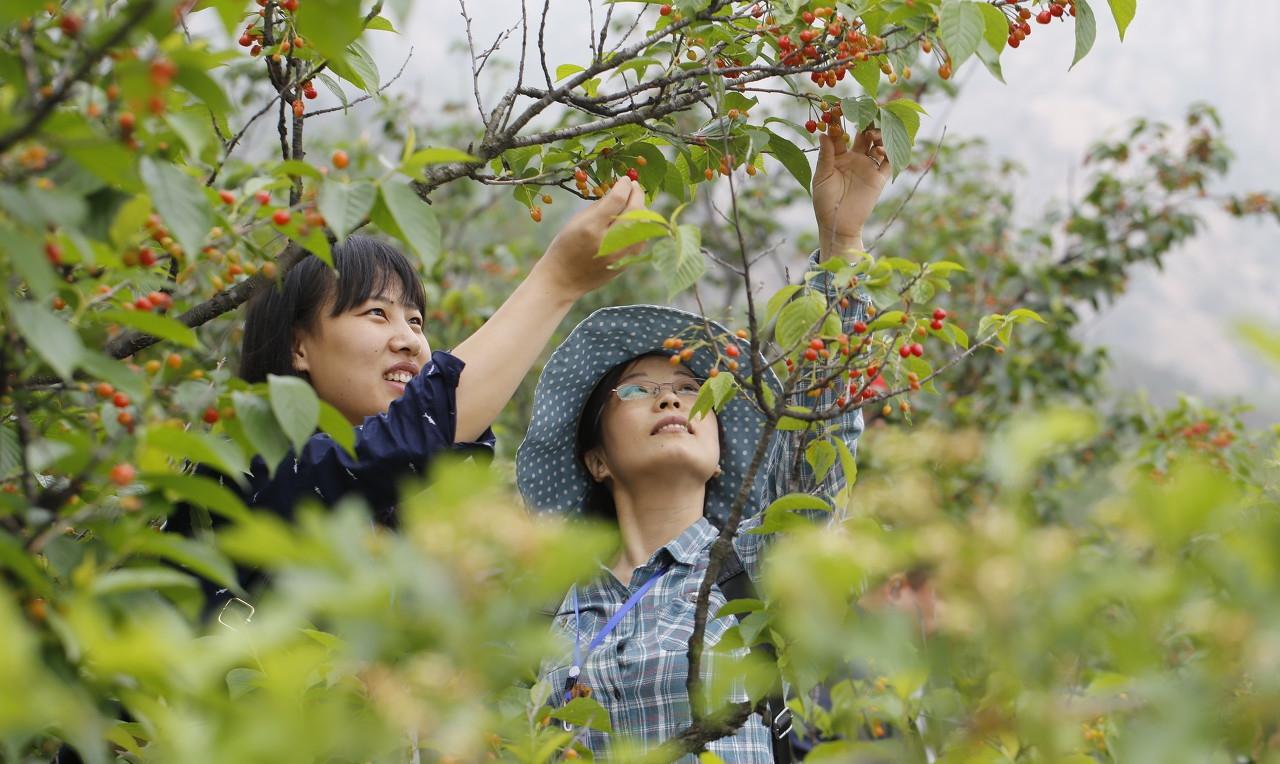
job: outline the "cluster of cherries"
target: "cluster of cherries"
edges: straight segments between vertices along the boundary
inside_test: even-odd
[[[256,57],[262,54],[266,44],[265,33],[254,21],[248,25],[238,40],[239,45],[249,49],[250,55]],[[300,36],[286,37],[273,44],[269,54],[274,62],[280,63],[291,51],[304,48],[307,42]],[[305,112],[304,99],[286,95],[286,101],[290,103],[295,117],[301,118]],[[311,79],[300,84],[299,89],[303,98],[310,100],[317,98],[318,94]],[[296,13],[299,7],[299,0],[281,0],[276,6],[290,13]],[[265,19],[268,0],[256,0],[257,4],[263,7],[256,15]]]
[[[1003,6],[1010,9],[1015,17],[1009,20],[1009,35],[1007,43],[1012,48],[1018,48],[1023,40],[1031,34],[1032,30],[1029,21],[1034,17],[1037,23],[1044,25],[1051,23],[1055,18],[1062,18],[1069,15],[1073,18],[1077,14],[1075,0],[1051,0],[1047,7],[1035,14],[1028,8],[1024,7]],[[1014,0],[1015,3],[1022,0]]]

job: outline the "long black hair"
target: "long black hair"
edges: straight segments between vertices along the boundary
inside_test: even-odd
[[[632,358],[616,365],[602,376],[585,403],[579,417],[576,436],[576,457],[581,465],[586,468],[585,455],[601,444],[603,435],[603,411],[614,390],[627,370],[639,360],[653,356],[666,358],[668,354],[658,351],[652,351]],[[582,508],[584,517],[616,521],[617,514],[611,490],[606,484],[591,479],[590,486]],[[718,442],[725,443],[723,427],[717,418]],[[717,476],[708,481],[708,488],[712,487],[721,477]],[[707,517],[718,526],[716,518]]]
[[[329,315],[336,316],[378,295],[389,294],[397,285],[402,300],[425,313],[426,297],[424,287],[412,264],[399,250],[379,240],[365,236],[352,236],[332,249],[333,268],[311,253],[304,251],[292,261],[282,264],[285,275],[279,283],[264,285],[250,300],[246,314],[239,373],[248,382],[264,382],[269,374],[298,376],[293,367],[293,347],[296,330],[312,331],[327,300],[331,300]]]

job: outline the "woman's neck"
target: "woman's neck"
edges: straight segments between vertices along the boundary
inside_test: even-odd
[[[705,484],[692,484],[681,481],[670,483],[651,481],[641,485],[627,486],[615,483],[612,491],[622,543],[620,552],[612,570],[622,583],[629,584],[634,569],[646,563],[658,549],[676,538],[704,515]]]

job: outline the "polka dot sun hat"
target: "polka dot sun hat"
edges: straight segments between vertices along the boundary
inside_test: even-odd
[[[581,412],[597,384],[612,367],[644,354],[663,351],[663,341],[670,337],[681,337],[687,346],[693,340],[708,340],[708,327],[715,346],[734,341],[747,359],[749,343],[734,336],[726,328],[693,313],[663,306],[635,305],[599,309],[581,322],[552,354],[541,375],[535,391],[532,420],[517,454],[517,486],[532,510],[580,514],[593,480],[576,457],[577,426]],[[725,519],[748,469],[765,417],[739,394],[718,415],[723,435],[720,466],[724,474],[709,482],[705,512],[712,518]],[[686,364],[697,376],[705,378],[718,359],[712,349],[703,345]],[[780,395],[781,386],[770,371],[765,381]]]

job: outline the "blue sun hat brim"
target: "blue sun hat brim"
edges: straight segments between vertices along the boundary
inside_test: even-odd
[[[693,313],[663,306],[633,305],[599,309],[583,320],[553,352],[538,381],[534,397],[532,421],[515,457],[517,485],[527,504],[535,511],[581,514],[593,481],[577,457],[576,440],[580,414],[593,390],[608,371],[619,364],[652,352],[664,352],[663,341],[676,336],[689,345],[696,340],[711,341],[694,349],[693,356],[684,364],[704,379],[719,360],[713,348],[731,342],[739,346],[743,362],[749,357],[749,344],[721,325]],[[745,477],[765,421],[763,414],[739,393],[718,414],[722,434],[720,467],[723,475],[707,484],[706,514],[714,519],[725,519]],[[780,396],[782,388],[773,372],[766,372],[765,382]],[[750,501],[744,511],[749,513],[756,507]]]

